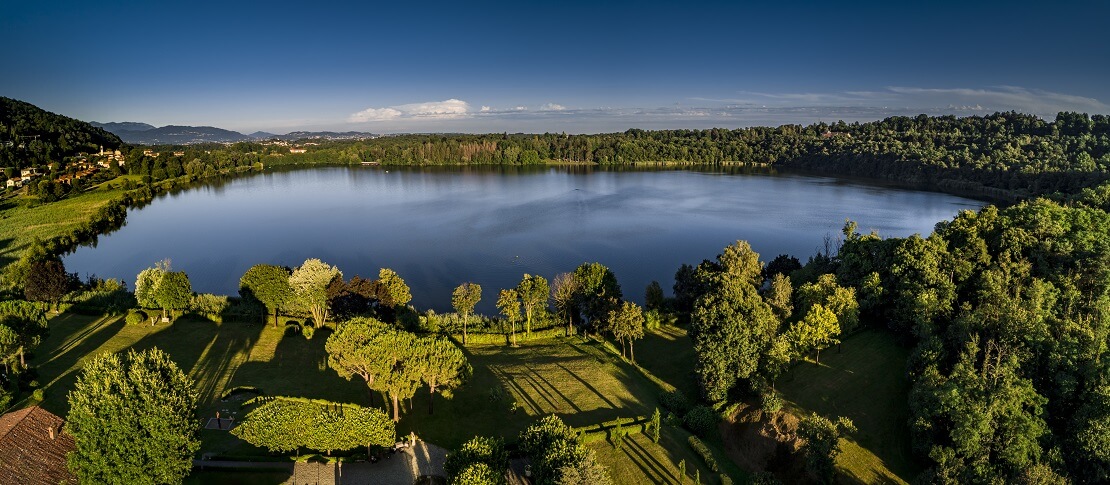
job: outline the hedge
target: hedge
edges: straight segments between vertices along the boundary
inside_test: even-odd
[[[710,449],[695,436],[689,436],[688,441],[692,448],[702,457],[709,469],[713,472],[717,472],[719,471],[717,463]]]

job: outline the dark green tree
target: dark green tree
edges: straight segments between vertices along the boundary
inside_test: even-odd
[[[251,267],[240,279],[239,290],[240,296],[246,299],[254,299],[261,303],[273,317],[273,323],[276,328],[278,324],[279,311],[291,302],[294,296],[293,291],[289,283],[289,278],[291,271],[283,267],[265,264],[258,264]]]
[[[55,260],[44,260],[31,263],[24,285],[24,296],[31,301],[50,302],[56,313],[60,300],[69,292],[73,278],[66,272],[62,262]]]

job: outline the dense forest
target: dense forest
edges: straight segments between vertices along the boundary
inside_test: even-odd
[[[307,153],[290,154],[286,146],[250,143],[157,147],[165,156],[147,157],[137,148],[127,156],[130,172],[153,176],[153,180],[237,166],[371,162],[386,165],[529,165],[549,163],[579,163],[605,165],[652,164],[756,164],[840,175],[872,177],[967,194],[978,194],[1009,201],[1038,195],[1076,192],[1106,180],[1110,164],[1110,117],[1062,112],[1051,122],[1034,116],[1009,112],[980,117],[894,117],[867,123],[844,123],[725,129],[647,131],[634,129],[621,133],[590,135],[543,134],[427,135],[401,135],[356,142],[327,142],[307,147]]]
[[[117,149],[123,145],[122,141],[115,135],[82,121],[45,111],[28,103],[0,96],[0,167],[24,168],[34,166],[44,166],[52,162],[60,162],[69,157],[82,153],[97,153],[101,147],[105,149]]]

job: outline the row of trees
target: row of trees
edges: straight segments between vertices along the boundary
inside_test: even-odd
[[[276,327],[280,312],[292,313],[304,311],[311,314],[315,328],[323,326],[334,312],[344,319],[365,313],[373,309],[388,320],[392,320],[396,310],[405,307],[411,299],[410,289],[397,273],[389,269],[380,269],[378,280],[366,280],[357,276],[344,283],[342,272],[336,267],[313,258],[305,261],[300,267],[293,269],[274,265],[262,264],[253,266],[241,277],[239,293],[245,300],[261,303],[273,317],[273,322]]]

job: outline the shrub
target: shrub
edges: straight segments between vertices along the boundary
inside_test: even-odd
[[[721,485],[733,485],[733,482],[731,478],[727,475],[722,473],[720,476],[720,481]]]
[[[691,446],[702,458],[710,470],[714,472],[719,472],[718,465],[710,449],[699,439],[695,436],[689,436],[688,441]]]
[[[191,300],[190,305],[190,310],[195,313],[216,322],[220,322],[224,313],[230,306],[228,297],[204,293],[194,295]]]
[[[41,402],[44,400],[44,390],[40,388],[36,389],[32,392],[32,399],[36,401]]]
[[[315,327],[311,325],[305,325],[301,330],[306,340],[311,340],[314,335],[315,331]]]
[[[127,325],[139,325],[144,323],[148,317],[144,311],[138,310],[130,310],[127,315],[125,321]]]
[[[664,407],[680,417],[685,415],[690,409],[691,405],[685,394],[677,390],[663,393],[660,397],[660,402]]]
[[[710,408],[705,406],[696,406],[687,413],[683,420],[686,428],[695,434],[704,438],[709,436],[716,426],[718,417],[716,413]]]
[[[783,403],[781,398],[777,392],[771,391],[771,392],[764,394],[761,399],[761,408],[764,413],[772,414],[778,411],[782,408]]]

